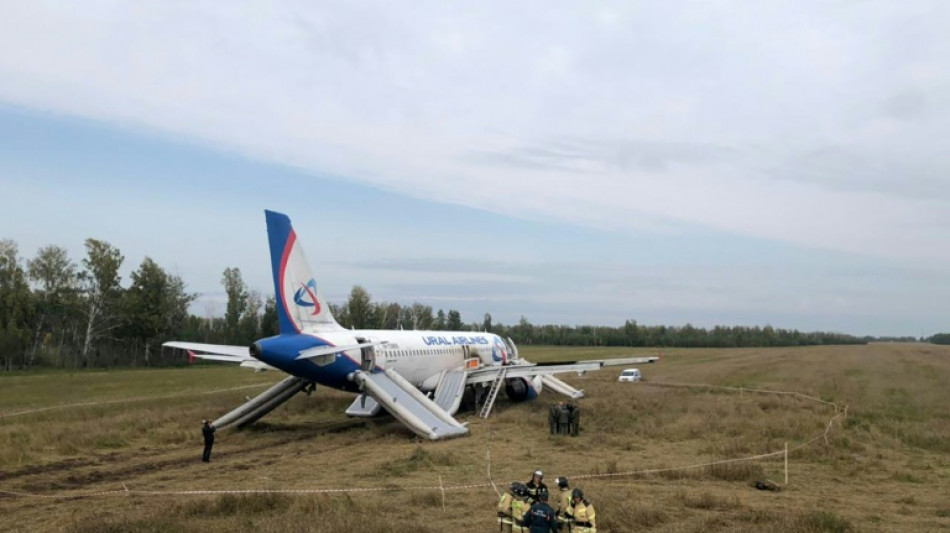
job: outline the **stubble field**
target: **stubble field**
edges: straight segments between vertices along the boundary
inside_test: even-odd
[[[354,397],[320,387],[311,397],[300,395],[249,429],[219,432],[211,464],[201,463],[200,419],[218,417],[282,376],[223,366],[72,373],[28,373],[0,377],[0,530],[87,532],[137,531],[388,532],[497,531],[494,482],[500,489],[540,468],[551,485],[556,475],[566,475],[595,503],[601,532],[656,531],[950,531],[950,393],[950,348],[921,344],[873,344],[862,346],[757,349],[666,349],[659,364],[642,366],[647,383],[617,383],[619,368],[563,378],[589,395],[581,401],[583,430],[578,438],[548,435],[547,408],[560,398],[545,391],[539,401],[514,405],[501,395],[489,420],[465,411],[457,416],[471,427],[470,436],[443,442],[422,442],[389,418],[348,419],[342,413]],[[534,361],[570,360],[618,355],[654,355],[656,350],[522,347],[522,356]],[[751,460],[745,458],[784,450],[789,445],[789,482],[780,492],[758,491],[751,484],[764,478],[784,484],[784,455]],[[188,493],[184,491],[296,490],[308,492],[266,492],[250,494]],[[741,387],[743,391],[662,385],[676,382]],[[797,395],[756,393],[747,389],[796,391],[831,404]],[[81,402],[110,402],[16,414],[24,411]]]

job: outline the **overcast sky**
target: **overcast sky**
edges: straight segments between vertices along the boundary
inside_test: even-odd
[[[79,262],[85,237],[108,240],[124,251],[128,273],[148,254],[204,295],[195,312],[220,312],[222,269],[239,266],[252,287],[272,293],[262,209],[287,212],[330,299],[342,301],[354,283],[364,285],[376,299],[458,309],[470,323],[489,311],[500,322],[587,324],[744,324],[879,335],[926,335],[950,329],[950,5],[945,1],[623,2],[155,2],[5,0],[0,8],[0,238],[15,238],[26,259],[45,243],[65,246]]]

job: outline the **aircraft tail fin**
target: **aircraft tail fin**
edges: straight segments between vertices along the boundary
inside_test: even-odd
[[[281,334],[334,329],[340,329],[311,271],[302,248],[297,239],[289,218],[281,213],[265,210],[275,290],[279,328]]]

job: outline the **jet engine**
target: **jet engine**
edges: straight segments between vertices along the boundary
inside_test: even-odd
[[[514,402],[520,402],[529,399],[532,391],[523,378],[512,378],[506,380],[505,389],[506,394],[509,399]]]

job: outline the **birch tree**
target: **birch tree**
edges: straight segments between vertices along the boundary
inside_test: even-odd
[[[75,263],[70,260],[65,249],[55,245],[49,245],[38,250],[36,257],[28,262],[28,274],[30,279],[38,284],[38,322],[35,327],[34,336],[34,344],[30,354],[29,365],[33,365],[40,346],[57,342],[56,356],[60,359],[65,344],[70,333],[74,333],[75,323],[70,313],[75,310],[78,280]],[[44,335],[47,331],[51,334],[49,338]]]
[[[121,295],[120,277],[118,272],[125,259],[118,250],[107,242],[89,238],[85,242],[87,256],[82,261],[84,268],[79,277],[81,289],[83,294],[82,309],[85,321],[84,335],[81,353],[81,365],[85,367],[89,364],[89,356],[98,341],[104,337],[109,336],[118,323],[120,314],[119,303]]]
[[[0,369],[12,370],[16,366],[22,366],[25,362],[25,353],[29,340],[29,323],[32,311],[32,294],[28,285],[26,273],[20,262],[16,241],[4,239],[0,241]]]

